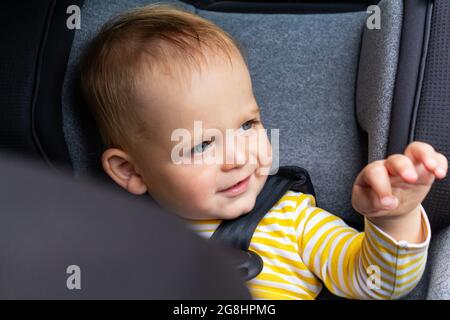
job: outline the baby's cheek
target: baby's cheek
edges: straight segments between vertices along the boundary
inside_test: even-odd
[[[267,168],[267,172],[269,170],[272,164],[273,159],[272,156],[272,146],[266,134],[262,135],[264,136],[261,135],[259,140],[257,153],[259,166],[260,166],[260,170],[266,168]]]
[[[186,201],[193,202],[197,204],[201,202],[204,202],[206,198],[209,194],[215,190],[215,181],[213,175],[207,172],[198,172],[188,178],[187,178],[182,182],[183,184],[182,189],[184,190]]]

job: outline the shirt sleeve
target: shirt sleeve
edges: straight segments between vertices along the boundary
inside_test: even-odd
[[[424,271],[431,234],[431,230],[427,216],[423,207],[421,206],[422,229],[424,233],[424,242],[416,244],[409,243],[405,241],[397,241],[365,218],[364,232],[359,232],[345,224],[343,220],[316,206],[314,197],[310,195],[300,194],[297,210],[295,226],[300,255],[305,264],[316,276],[320,278],[328,289],[336,295],[354,299],[397,299],[407,294],[417,285]]]

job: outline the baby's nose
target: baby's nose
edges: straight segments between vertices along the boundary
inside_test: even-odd
[[[245,137],[239,137],[239,136],[232,139],[226,140],[224,146],[225,148],[223,154],[223,165],[222,170],[227,171],[236,168],[242,167],[248,164],[251,157],[250,153],[250,146],[251,142]]]
[[[233,157],[225,157],[224,161],[222,165],[222,170],[225,171],[229,171],[233,169],[242,167],[246,165],[248,157],[244,153],[240,152],[236,152]]]

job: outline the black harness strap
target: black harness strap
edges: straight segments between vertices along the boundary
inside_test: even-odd
[[[222,245],[229,247],[246,251],[248,250],[252,236],[258,224],[265,215],[288,190],[315,195],[312,183],[308,173],[305,169],[295,166],[281,166],[275,175],[270,175],[267,180],[263,188],[257,197],[254,208],[250,212],[235,219],[229,220],[224,220],[215,231],[211,237],[211,240],[216,241]]]

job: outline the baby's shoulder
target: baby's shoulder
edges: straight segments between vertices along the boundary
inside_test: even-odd
[[[266,215],[266,218],[276,219],[281,219],[285,221],[290,220],[295,221],[304,209],[312,208],[315,207],[316,203],[314,196],[310,194],[288,190],[272,207]],[[305,212],[302,213],[305,214]]]
[[[289,206],[295,208],[302,206],[315,207],[316,205],[316,201],[314,196],[310,194],[295,191],[291,190],[288,190],[277,202],[274,207],[276,206],[280,207]]]
[[[314,196],[310,194],[288,190],[269,211],[266,215],[267,223],[279,224],[284,227],[294,227],[295,230],[303,229],[308,224],[316,225],[320,221],[324,219],[328,221],[332,220],[339,224],[344,223],[336,216],[326,210],[316,206],[316,200]]]

